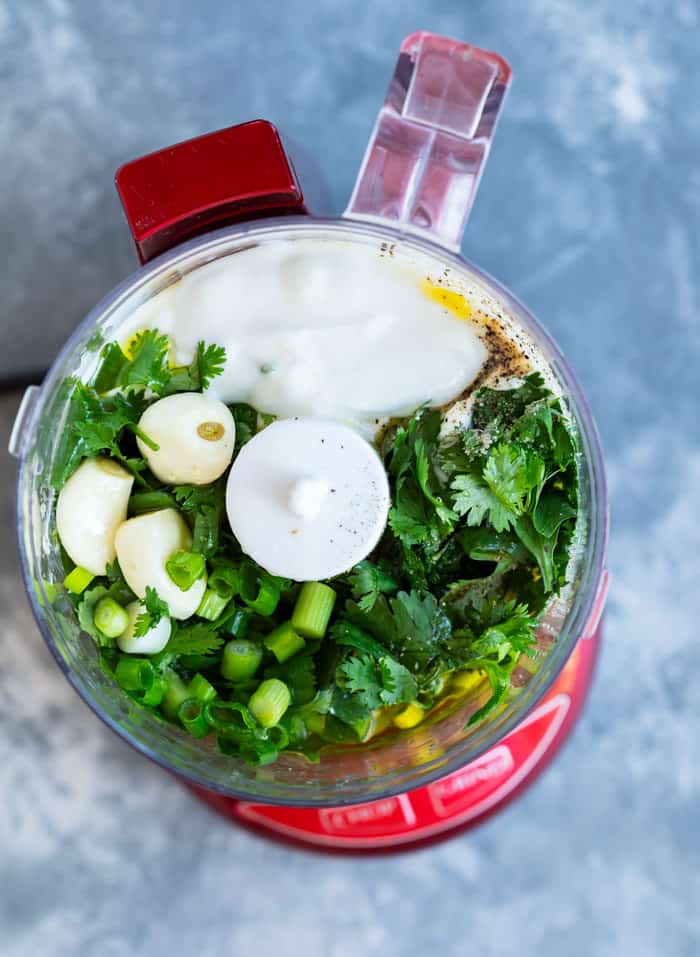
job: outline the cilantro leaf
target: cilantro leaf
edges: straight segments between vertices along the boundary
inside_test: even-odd
[[[411,418],[406,427],[398,429],[388,459],[388,471],[394,483],[393,505],[389,513],[389,523],[396,537],[406,546],[427,542],[436,542],[450,532],[457,517],[443,497],[443,488],[435,468],[441,416],[438,410],[429,411],[422,406]]]
[[[313,650],[294,656],[281,664],[275,664],[265,670],[265,678],[275,677],[285,682],[291,691],[294,705],[308,705],[314,698],[317,690],[316,671]]]
[[[394,705],[411,701],[415,699],[418,690],[416,680],[406,668],[394,659],[390,657],[385,657],[378,660],[379,669],[381,677],[382,688],[380,695],[383,705]]]
[[[545,590],[548,594],[555,589],[555,577],[554,554],[559,529],[559,525],[551,537],[544,537],[534,526],[532,519],[529,515],[523,515],[515,521],[514,528],[518,537],[527,550],[531,553],[537,562],[541,573]]]
[[[342,619],[333,624],[328,637],[337,644],[349,647],[359,652],[377,658],[384,657],[387,653],[387,648],[358,627],[347,620]]]
[[[226,360],[226,351],[224,347],[213,344],[208,345],[201,341],[198,342],[197,351],[195,358],[198,368],[198,372],[201,390],[205,390],[213,379],[223,373]]]
[[[509,508],[503,503],[483,480],[470,474],[457,476],[452,483],[451,489],[456,493],[453,500],[453,506],[456,513],[465,517],[468,525],[473,526],[481,525],[486,519],[499,532],[506,531],[511,525],[515,517]]]
[[[510,444],[500,444],[490,452],[483,470],[483,477],[490,488],[502,504],[514,514],[519,515],[526,509],[526,495],[541,483],[544,477],[545,466],[543,460],[534,453],[528,453]]]
[[[258,413],[253,407],[245,403],[237,403],[230,406],[228,406],[233,416],[236,428],[235,447],[235,453],[254,436],[257,431]]]
[[[383,703],[380,694],[382,686],[380,673],[377,667],[376,659],[369,656],[357,656],[353,655],[339,665],[340,679],[345,687],[354,695],[358,695],[363,705],[371,711],[377,708]]]
[[[429,662],[439,655],[442,643],[450,637],[451,627],[449,620],[432,593],[413,590],[409,593],[402,591],[389,600],[381,594],[370,612],[363,612],[355,602],[346,603],[345,615],[350,622],[371,635],[387,648],[396,659],[415,675],[427,666]]]
[[[58,437],[54,457],[50,480],[53,487],[60,490],[85,456],[90,455],[88,443],[77,431],[78,424],[100,416],[103,410],[100,401],[93,390],[74,378],[68,378],[63,381],[57,395],[54,408],[54,418]]]
[[[486,526],[463,528],[457,533],[456,537],[465,553],[474,561],[483,562],[494,562],[501,566],[510,567],[526,561],[528,557],[527,551],[512,532],[498,532]]]
[[[483,466],[483,462],[488,450],[488,445],[481,434],[475,430],[459,427],[449,433],[440,440],[437,455],[438,463],[443,472],[449,476],[473,471],[480,472]]]
[[[148,329],[137,334],[129,347],[128,361],[120,373],[117,386],[121,388],[134,385],[145,387],[157,394],[161,395],[170,377],[168,365],[168,357],[170,345],[167,335],[160,335],[157,330]]]
[[[224,637],[217,633],[217,628],[213,623],[205,622],[196,622],[192,624],[182,626],[178,624],[173,630],[170,638],[162,653],[165,656],[189,656],[193,655],[202,656],[208,656],[219,650],[224,643]],[[215,624],[220,626],[220,621]]]
[[[158,395],[162,394],[171,376],[168,364],[170,344],[167,335],[162,335],[156,330],[148,329],[138,333],[129,344],[128,353],[124,352],[117,342],[106,343],[101,352],[101,363],[93,377],[92,386],[99,395],[118,388],[123,389],[133,386],[146,388]]]
[[[143,602],[144,610],[140,612],[136,619],[134,630],[134,637],[143,637],[147,632],[153,628],[164,618],[168,618],[170,614],[167,603],[160,599],[155,589],[146,585],[145,596]]]
[[[541,495],[532,514],[532,519],[535,530],[545,538],[552,538],[563,522],[576,517],[576,510],[571,506],[562,492],[552,490]]]
[[[393,705],[413,700],[418,692],[416,681],[407,669],[391,657],[374,658],[368,655],[353,655],[339,665],[340,680],[343,686],[353,694],[358,696],[362,704],[370,710],[386,705]]]
[[[380,593],[394,593],[398,588],[398,584],[391,575],[387,572],[382,564],[374,564],[366,559],[356,564],[347,577],[355,600],[363,611],[370,611],[374,605]]]
[[[215,483],[204,486],[182,485],[173,487],[172,492],[180,508],[190,517],[193,527],[193,538],[192,551],[200,554],[207,558],[215,552],[219,543],[220,530],[225,500],[225,490],[224,477]]]
[[[224,347],[199,341],[192,361],[189,365],[170,369],[169,378],[164,387],[164,394],[168,395],[185,391],[204,391],[209,385],[211,380],[222,373],[226,362],[226,352]]]
[[[123,452],[119,443],[125,429],[140,434],[137,424],[147,404],[143,391],[132,391],[127,395],[116,395],[102,398],[90,387],[77,380],[67,379],[62,390],[65,402],[65,418],[58,424],[59,436],[50,483],[59,490],[84,458],[106,453],[115,458],[136,475],[147,467],[142,458],[129,458]]]
[[[534,372],[525,377],[521,385],[512,389],[494,389],[486,387],[481,389],[476,393],[472,414],[472,425],[474,429],[481,430],[492,427],[495,421],[501,428],[507,428],[523,415],[527,406],[539,400],[548,398],[552,395],[545,385],[543,376],[538,372]]]

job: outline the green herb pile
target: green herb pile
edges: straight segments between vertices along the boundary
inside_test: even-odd
[[[140,415],[153,400],[177,392],[202,390],[224,368],[224,349],[201,343],[189,367],[170,367],[168,338],[151,329],[137,336],[126,355],[114,342],[103,349],[99,368],[90,384],[68,379],[63,385],[67,411],[50,481],[59,490],[84,458],[101,454],[116,459],[136,476],[129,516],[168,507],[179,510],[193,531],[192,551],[173,554],[165,568],[182,589],[207,574],[206,600],[190,620],[174,621],[166,648],[152,656],[121,654],[110,632],[105,611],[135,600],[115,561],[104,576],[70,590],[81,627],[95,638],[105,670],[135,699],[198,738],[213,734],[221,751],[258,764],[272,762],[284,748],[316,758],[324,746],[364,741],[382,726],[411,712],[414,724],[454,687],[454,677],[470,671],[484,677],[482,705],[470,721],[477,722],[503,702],[510,689],[512,672],[523,655],[535,660],[535,631],[541,611],[564,584],[578,508],[575,441],[559,400],[548,390],[538,372],[527,376],[518,387],[504,390],[480,389],[474,397],[470,426],[441,436],[442,412],[422,407],[408,420],[384,433],[380,448],[390,480],[392,500],[388,527],[375,553],[344,575],[324,583],[297,583],[272,576],[244,555],[228,527],[224,506],[226,475],[209,486],[164,486],[150,472],[136,445]],[[271,419],[245,404],[230,406],[236,425],[236,451]],[[150,587],[134,634],[142,635],[168,614],[167,606]],[[66,558],[67,587],[72,565]]]

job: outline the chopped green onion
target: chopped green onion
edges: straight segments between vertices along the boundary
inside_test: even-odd
[[[243,609],[236,609],[228,621],[224,629],[232,637],[238,639],[244,638],[247,633],[251,615],[250,612]]]
[[[161,703],[161,711],[171,720],[175,720],[177,716],[177,711],[182,702],[189,697],[189,693],[186,684],[175,671],[169,670],[164,673],[165,689]]]
[[[93,617],[94,624],[98,630],[108,638],[116,638],[123,634],[129,624],[129,617],[125,609],[113,599],[109,597],[104,597],[97,602]]]
[[[219,731],[225,731],[238,736],[246,735],[258,728],[257,723],[246,705],[239,702],[217,699],[206,703],[204,710],[207,722]]]
[[[296,602],[291,619],[291,623],[294,629],[305,638],[321,639],[325,634],[336,599],[336,593],[331,587],[319,582],[304,582]]]
[[[240,594],[244,602],[254,611],[263,616],[269,616],[275,611],[280,597],[280,589],[278,581],[272,576],[251,563],[245,563],[240,569]]]
[[[160,704],[166,689],[165,681],[148,660],[124,656],[118,661],[115,671],[115,677],[121,688],[136,698],[140,703],[150,706],[156,706]]]
[[[188,698],[181,703],[177,711],[178,718],[190,735],[196,738],[201,738],[206,736],[211,730],[210,726],[206,719],[204,711],[204,704],[198,698]]]
[[[305,641],[293,628],[291,622],[286,622],[276,628],[264,638],[264,644],[267,649],[271,651],[280,663],[285,661],[300,651],[305,647]]]
[[[212,566],[207,585],[222,597],[228,600],[238,594],[240,586],[240,575],[238,566],[232,564],[228,562],[216,562]]]
[[[262,727],[271,728],[278,724],[280,720],[287,710],[291,702],[291,694],[286,684],[278,679],[272,678],[262,682],[250,698],[248,706],[252,713]]]
[[[77,566],[64,578],[64,585],[66,589],[74,594],[78,595],[82,593],[94,579],[95,575],[81,566]]]
[[[196,673],[187,686],[188,697],[195,698],[203,703],[212,699],[217,695],[216,689],[201,673]]]
[[[150,706],[156,706],[160,704],[166,689],[166,683],[148,659],[142,659],[125,656],[118,661],[115,671],[115,676],[120,687],[138,699],[140,703]]]
[[[150,687],[145,690],[144,693],[138,696],[139,700],[142,704],[155,707],[161,704],[166,688],[166,683],[160,674],[156,673],[153,682]]]
[[[131,516],[137,515],[166,508],[177,508],[176,500],[167,492],[160,490],[150,491],[137,492],[130,497],[128,504],[128,515]]]
[[[115,671],[115,676],[118,683],[124,690],[142,695],[154,684],[156,672],[151,662],[146,659],[127,656],[122,656],[118,662]]]
[[[234,682],[246,680],[254,675],[262,661],[263,651],[260,645],[252,641],[244,639],[237,639],[227,643],[224,649],[221,664],[221,673],[224,678]]]
[[[204,557],[200,554],[187,551],[176,551],[165,563],[166,572],[175,585],[182,591],[186,591],[197,581],[202,578],[206,570],[206,563]]]
[[[229,599],[221,596],[216,592],[208,587],[195,614],[210,621],[215,621],[221,616],[228,603]]]

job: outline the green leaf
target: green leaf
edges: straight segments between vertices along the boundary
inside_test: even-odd
[[[375,709],[383,703],[380,693],[382,688],[381,679],[376,660],[368,656],[359,655],[353,655],[339,666],[340,677],[343,681],[345,687],[352,693],[359,696],[361,703],[370,711]]]
[[[487,660],[480,660],[472,663],[472,667],[476,670],[482,670],[486,672],[491,688],[492,694],[485,704],[473,714],[467,724],[467,728],[479,722],[500,705],[507,695],[510,687],[512,668],[503,668]]]
[[[525,508],[527,493],[538,486],[543,481],[545,468],[544,462],[540,457],[509,444],[501,444],[490,452],[483,470],[483,477],[491,490],[505,508],[515,515],[522,514]]]
[[[193,538],[192,551],[210,557],[216,550],[219,544],[220,530],[225,501],[225,476],[215,483],[203,486],[184,485],[174,486],[171,490],[180,508],[189,515],[193,528]]]
[[[92,386],[98,394],[103,394],[115,388],[122,372],[129,361],[118,342],[109,342],[103,348],[100,355],[100,364],[92,380]]]
[[[189,366],[178,367],[170,370],[170,377],[164,388],[164,394],[169,395],[179,392],[202,391],[207,388],[211,380],[222,373],[225,365],[226,355],[224,347],[204,343],[199,340],[194,358]]]
[[[143,637],[147,632],[153,628],[164,618],[168,618],[170,614],[167,603],[160,599],[155,589],[146,585],[145,596],[143,602],[144,610],[140,612],[136,619],[134,630],[134,637]]]
[[[439,411],[421,407],[411,418],[406,427],[398,429],[388,459],[388,471],[394,484],[389,523],[394,534],[406,547],[429,541],[437,541],[449,534],[457,518],[443,497],[443,489],[435,468],[441,419]]]
[[[533,372],[525,378],[521,385],[513,389],[500,389],[482,388],[476,393],[472,415],[472,424],[474,429],[481,430],[494,425],[495,420],[503,428],[509,427],[524,413],[528,405],[539,400],[549,398],[552,394],[545,385],[542,375],[538,372]]]
[[[496,495],[493,491],[482,479],[471,474],[457,476],[452,483],[451,489],[455,492],[453,506],[456,513],[465,517],[468,525],[473,526],[481,525],[485,521],[489,521],[498,532],[502,532],[510,528],[515,518],[514,514]]]
[[[357,564],[347,576],[355,600],[363,611],[370,611],[374,605],[380,593],[394,593],[398,588],[398,584],[394,579],[384,568],[381,564],[374,564],[370,561],[364,560]]]
[[[535,530],[546,539],[552,538],[561,526],[563,522],[576,517],[577,512],[569,503],[563,493],[556,491],[546,491],[541,495],[533,512],[532,519]]]
[[[440,467],[446,475],[450,476],[471,472],[481,473],[487,452],[482,436],[476,430],[459,427],[440,440],[437,456]]]
[[[441,645],[451,634],[451,623],[431,592],[411,591],[410,593],[400,592],[389,600],[383,595],[379,596],[371,612],[363,612],[355,602],[347,602],[345,612],[350,622],[371,635],[387,648],[395,658],[413,674],[417,674],[439,653]]]
[[[385,657],[378,660],[382,684],[383,686],[380,695],[383,704],[388,706],[413,701],[418,691],[416,680],[406,668],[391,657]]]
[[[344,687],[359,698],[360,702],[371,711],[384,705],[393,705],[413,700],[417,693],[417,685],[415,680],[407,669],[394,659],[389,656],[374,658],[368,655],[352,655],[339,666],[339,679]]]
[[[470,559],[481,562],[495,562],[503,567],[509,567],[527,561],[528,553],[522,544],[512,532],[499,532],[487,526],[478,526],[461,529],[456,536],[461,546]]]
[[[341,619],[332,626],[328,637],[337,644],[352,648],[364,654],[377,658],[384,657],[387,653],[387,648],[351,622]]]
[[[235,447],[235,453],[257,433],[258,412],[251,406],[244,403],[239,403],[228,406],[233,416],[236,428]]]
[[[140,458],[129,458],[122,452],[119,443],[125,428],[137,432],[137,424],[147,405],[143,391],[132,391],[126,396],[118,394],[102,398],[90,387],[76,380],[67,379],[61,389],[64,402],[65,418],[58,424],[60,437],[57,445],[51,479],[54,488],[60,489],[83,459],[105,453],[117,459],[132,472],[137,473],[146,468],[146,462]]]
[[[174,627],[167,645],[161,654],[165,657],[178,656],[208,656],[219,650],[224,643],[225,638],[217,633],[217,628],[213,623],[203,621],[188,625],[178,624]],[[217,622],[216,626],[220,626],[221,622]]]
[[[170,377],[168,358],[170,344],[167,335],[161,335],[157,330],[149,329],[138,333],[130,344],[126,363],[122,367],[113,388],[125,388],[129,386],[139,386],[161,395]]]
[[[226,351],[224,347],[212,344],[207,345],[202,340],[198,344],[195,359],[197,365],[200,384],[200,388],[204,390],[208,387],[212,379],[218,376],[223,372],[226,360]]]
[[[523,545],[528,549],[537,562],[542,576],[545,591],[549,593],[555,588],[555,573],[553,555],[556,544],[556,531],[552,537],[545,537],[534,528],[533,522],[529,515],[523,515],[514,524],[515,531]]]
[[[317,689],[316,670],[313,650],[302,654],[298,654],[281,664],[276,664],[265,670],[265,678],[275,677],[283,681],[289,688],[292,694],[293,705],[307,705],[314,699]]]
[[[429,454],[429,448],[424,438],[417,438],[415,442],[415,449],[416,463],[415,468],[419,486],[425,497],[435,510],[438,519],[450,529],[457,517],[453,511],[446,505],[440,496],[434,490],[434,486],[437,484],[433,476],[433,468]],[[433,439],[432,451],[434,451],[434,441]]]
[[[81,382],[72,378],[66,378],[60,386],[56,400],[54,421],[58,436],[51,474],[51,485],[56,489],[60,490],[82,460],[91,453],[89,444],[77,431],[78,425],[102,416],[102,406],[96,394]]]

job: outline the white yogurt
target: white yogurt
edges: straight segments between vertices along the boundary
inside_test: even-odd
[[[213,381],[209,393],[226,402],[248,402],[260,411],[283,418],[304,415],[357,423],[393,415],[407,415],[426,400],[435,406],[453,399],[474,379],[486,357],[486,350],[472,324],[455,316],[423,294],[419,286],[424,278],[418,271],[369,245],[317,240],[279,240],[237,253],[199,268],[140,309],[126,327],[132,331],[147,325],[170,334],[177,362],[189,362],[200,339],[225,346],[227,357],[224,373]]]

